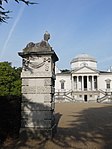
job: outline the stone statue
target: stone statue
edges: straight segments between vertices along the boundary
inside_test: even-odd
[[[44,41],[47,41],[47,43],[50,38],[50,34],[46,31],[44,35]]]
[[[47,50],[45,51],[51,51],[52,50],[49,43],[48,42],[49,38],[50,40],[50,34],[46,31],[44,35],[44,39],[40,42],[39,43],[35,43],[31,42],[27,44],[27,45],[23,50],[23,52],[35,52],[45,50],[43,51]]]

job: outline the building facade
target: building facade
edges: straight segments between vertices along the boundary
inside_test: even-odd
[[[110,103],[112,96],[112,72],[110,71],[101,71],[97,69],[97,63],[96,59],[92,57],[87,54],[81,54],[77,56],[70,62],[71,69],[69,70],[65,70],[61,71],[58,69],[56,69],[56,73],[55,92],[56,92],[55,95],[56,101],[73,101],[77,102],[79,101],[84,102],[88,102],[92,101],[96,102],[102,102],[106,101],[107,102],[109,101]]]

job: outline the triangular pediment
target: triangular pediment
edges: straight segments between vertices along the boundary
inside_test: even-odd
[[[89,74],[94,73],[98,73],[98,71],[89,67],[85,66],[83,67],[81,67],[77,69],[72,71],[72,73],[77,73],[80,74],[78,73],[83,74],[86,73],[84,74],[91,73]]]

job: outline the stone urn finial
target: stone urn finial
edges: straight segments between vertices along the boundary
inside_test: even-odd
[[[50,38],[50,34],[46,31],[44,35],[44,41],[47,41],[47,43]]]

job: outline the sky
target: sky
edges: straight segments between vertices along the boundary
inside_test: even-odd
[[[9,14],[11,18],[5,23],[0,23],[0,61],[7,61],[12,62],[12,65],[16,67],[21,67],[21,63],[22,59],[18,56],[18,52],[22,52],[22,49],[25,48],[28,43],[31,42],[37,43],[41,41],[46,30],[50,33],[51,37],[49,41],[50,44],[53,48],[60,60],[55,64],[61,69],[70,69],[70,61],[75,57],[80,54],[85,53],[97,59],[98,65],[98,70],[106,70],[112,66],[112,0],[32,0],[33,2],[37,2],[40,4],[28,6],[22,3],[18,4],[12,0],[10,0],[8,4],[4,4],[5,9],[13,11]]]

